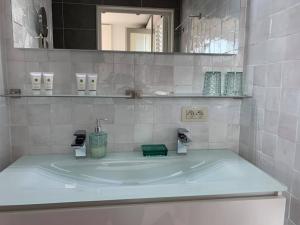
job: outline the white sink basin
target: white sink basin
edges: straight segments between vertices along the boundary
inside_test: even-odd
[[[184,176],[200,169],[206,166],[206,162],[201,160],[195,160],[179,158],[178,157],[174,158],[169,157],[168,159],[164,158],[128,160],[81,160],[73,162],[67,161],[61,161],[52,163],[50,166],[45,166],[42,168],[57,175],[66,176],[70,178],[79,179],[90,182],[94,182],[104,184],[131,185],[138,185],[161,182]]]
[[[56,203],[54,204],[66,203],[120,201],[124,202],[131,201],[142,201],[150,199],[188,198],[214,196],[247,196],[286,191],[285,187],[262,171],[241,158],[234,153],[224,150],[201,150],[191,151],[185,156],[177,156],[172,151],[168,157],[143,158],[140,152],[110,153],[105,159],[95,160],[88,159],[78,160],[69,155],[54,155],[24,156],[0,173],[0,206],[17,206]]]

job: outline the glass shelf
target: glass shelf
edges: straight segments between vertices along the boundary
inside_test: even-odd
[[[229,99],[237,99],[250,98],[250,96],[244,96],[246,95],[240,96],[209,96],[203,95],[199,93],[189,93],[185,94],[180,94],[162,95],[146,95],[146,94],[141,96],[141,98],[213,98]]]
[[[69,98],[108,98],[129,99],[142,99],[149,98],[147,99],[154,98],[152,99],[161,98],[175,98],[173,99],[180,98],[197,98],[218,99],[238,99],[249,98],[252,96],[205,96],[201,94],[179,94],[161,95],[157,95],[153,94],[153,95],[149,94],[145,94],[135,98],[125,95],[85,95],[65,94],[52,94],[54,95],[41,94],[37,95],[33,94],[27,94],[23,93],[25,94],[4,94],[0,95],[0,97],[17,98]]]
[[[125,99],[131,98],[130,96],[122,95],[84,95],[66,94],[51,94],[53,95],[41,94],[37,95],[33,94],[2,94],[4,95],[0,95],[1,97],[18,98],[22,98],[26,97],[31,98],[127,98]]]

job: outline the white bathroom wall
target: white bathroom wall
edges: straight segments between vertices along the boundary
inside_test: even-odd
[[[253,99],[243,100],[241,112],[240,154],[254,163],[285,184],[288,188],[286,195],[287,199],[286,224],[291,225],[300,225],[300,119],[299,115],[300,111],[300,6],[300,0],[291,0],[287,1],[277,0],[251,0],[249,8],[246,59],[246,65],[247,75],[253,83]]]
[[[11,158],[10,139],[10,134],[9,129],[10,131],[9,122],[9,108],[8,103],[6,99],[2,97],[0,97],[0,171],[4,168],[9,164]],[[3,27],[4,5],[2,0],[0,3],[0,93],[4,93],[4,75],[6,70],[5,49],[3,37]]]
[[[72,134],[75,130],[82,129],[93,130],[96,118],[109,118],[103,128],[109,133],[109,151],[128,151],[136,149],[142,144],[153,143],[164,143],[173,151],[176,146],[176,128],[184,127],[190,130],[193,142],[190,148],[228,148],[238,151],[239,137],[239,130],[240,100],[224,99],[146,99],[138,100],[104,99],[52,98],[23,98],[21,99],[11,99],[11,113],[12,143],[14,158],[24,154],[53,153],[70,153],[70,144],[72,140]],[[184,89],[191,92],[195,90],[201,92],[202,88],[203,67],[201,63],[207,62],[212,63],[213,59],[209,57],[135,54],[99,53],[68,51],[19,51],[18,56],[8,59],[8,87],[20,88],[24,91],[29,91],[30,85],[29,71],[55,71],[55,91],[68,93],[75,91],[75,72],[97,72],[99,76],[99,89],[101,93],[123,94],[125,89],[134,85],[141,88],[147,93],[151,93],[155,90],[165,90],[178,92]],[[208,107],[209,113],[209,118],[207,122],[197,123],[187,123],[181,122],[181,107],[194,106]],[[219,57],[220,63],[228,62],[227,58]],[[213,68],[212,64],[205,68]]]

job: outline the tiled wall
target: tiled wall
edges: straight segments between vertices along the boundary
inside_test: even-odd
[[[300,4],[299,0],[284,1],[278,0],[251,0],[249,10],[249,18],[246,68],[248,77],[253,79],[253,100],[244,100],[242,104],[241,113],[240,153],[266,171],[287,185],[289,191],[285,194],[287,198],[286,224],[293,225],[300,225],[300,119],[299,115],[300,111],[300,37]]]
[[[86,129],[91,132],[95,126],[95,119],[103,117],[110,119],[105,123],[104,128],[109,134],[109,150],[118,151],[129,151],[138,148],[141,144],[154,143],[165,143],[170,149],[175,150],[176,144],[176,130],[180,127],[184,127],[190,130],[193,142],[191,148],[197,149],[202,148],[229,148],[238,151],[239,135],[240,100],[232,100],[168,99],[144,99],[140,100],[112,99],[39,98],[11,99],[12,149],[15,158],[23,154],[50,153],[70,153],[69,146],[72,141],[72,133],[78,129]],[[136,87],[141,88],[147,93],[151,93],[155,90],[202,92],[203,68],[213,68],[213,66],[201,66],[206,62],[213,63],[213,58],[209,56],[196,57],[190,56],[157,55],[139,54],[106,54],[86,52],[54,51],[43,52],[39,51],[18,50],[18,56],[14,59],[10,58],[8,62],[8,83],[10,87],[26,89],[30,88],[28,72],[33,70],[38,71],[43,71],[47,70],[55,72],[55,91],[75,91],[75,72],[97,72],[100,77],[98,85],[101,93],[118,93],[122,94],[127,87]],[[198,106],[209,107],[209,121],[202,123],[181,123],[181,109],[185,106]],[[218,59],[224,63],[233,60],[234,58],[229,59],[225,56]],[[82,60],[89,60],[87,63]]]
[[[39,40],[35,37],[38,37],[39,33],[37,33],[37,23],[38,17],[37,13],[38,13],[41,7],[45,7],[47,15],[47,20],[49,31],[48,38],[49,46],[52,47],[52,13],[51,0],[41,0],[37,1],[33,0],[12,0],[13,13],[12,17],[14,33],[14,43],[15,47],[20,48],[39,48]]]
[[[9,108],[8,103],[5,98],[0,98],[0,171],[9,164],[11,156],[10,142],[9,123],[9,111],[8,113]],[[6,69],[5,66],[5,51],[2,28],[3,24],[4,5],[2,0],[0,3],[0,92],[3,92],[4,88],[4,74]]]
[[[22,98],[20,99],[11,99],[11,122],[12,150],[14,159],[24,154],[59,153],[69,153],[72,140],[72,133],[78,129],[86,129],[92,132],[96,118],[105,117],[109,119],[103,127],[109,134],[109,151],[126,151],[136,149],[140,144],[149,143],[166,143],[170,149],[175,149],[176,141],[176,128],[185,127],[190,130],[193,141],[191,148],[228,148],[238,151],[239,139],[239,132],[240,100],[224,99],[173,99],[144,99],[138,100],[110,99],[50,98]],[[7,88],[20,88],[24,91],[30,91],[29,71],[51,71],[55,73],[54,88],[56,93],[73,93],[76,89],[75,72],[97,72],[99,76],[99,93],[106,94],[123,94],[125,89],[129,87],[141,88],[146,93],[152,93],[157,90],[173,91],[177,93],[189,92],[201,93],[203,85],[203,73],[208,70],[219,70],[225,72],[231,70],[241,70],[243,63],[243,58],[241,54],[234,56],[208,56],[145,54],[102,53],[87,51],[68,51],[22,50],[12,48],[12,32],[10,28],[10,7],[7,0],[5,40],[7,55]],[[181,106],[198,106],[209,107],[209,118],[207,122],[201,123],[181,123]]]
[[[181,41],[181,51],[184,52],[209,53],[237,53],[239,49],[243,49],[244,45],[243,37],[245,36],[246,0],[226,0],[222,1],[216,0],[182,0],[182,20],[184,20]],[[195,16],[201,14],[202,18],[194,18],[186,19],[190,16]]]

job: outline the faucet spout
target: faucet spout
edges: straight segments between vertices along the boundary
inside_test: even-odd
[[[187,134],[189,131],[187,129],[183,128],[179,128],[177,131],[177,154],[187,154],[188,149],[189,145],[192,141],[187,135]]]

